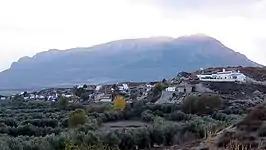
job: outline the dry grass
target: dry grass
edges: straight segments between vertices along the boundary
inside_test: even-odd
[[[266,108],[265,106],[261,105],[254,107],[248,111],[248,113],[244,119],[234,126],[229,127],[220,132],[215,131],[213,132],[206,132],[204,139],[200,140],[193,141],[181,146],[168,148],[168,150],[266,150]]]
[[[209,134],[206,140],[207,142],[208,150],[259,150],[261,143],[257,143],[255,139],[250,138],[249,140],[248,136],[246,140],[245,140],[231,139],[229,138],[222,142],[225,142],[224,145],[217,145],[214,143],[213,136],[210,134]]]
[[[249,111],[245,118],[237,124],[237,128],[240,130],[249,131],[247,132],[253,131],[257,131],[260,127],[262,124],[265,119],[266,121],[266,108],[263,106],[257,106],[253,108],[249,110]]]
[[[208,149],[211,150],[262,150],[266,148],[263,148],[263,143],[260,138],[259,135],[259,131],[262,130],[263,121],[265,121],[266,119],[266,109],[264,106],[260,105],[255,107],[254,107],[248,111],[248,113],[244,119],[237,124],[235,129],[230,131],[224,131],[216,140],[216,145],[213,141],[214,134],[209,133],[207,137]]]
[[[207,134],[206,141],[207,148],[205,148],[203,149],[210,150],[266,150],[266,146],[264,141],[263,143],[263,140],[257,138],[246,133],[247,134],[243,133],[238,134],[231,132],[226,132],[217,140],[225,140],[223,141],[222,141],[224,145],[219,145],[215,139],[215,134],[209,133]]]

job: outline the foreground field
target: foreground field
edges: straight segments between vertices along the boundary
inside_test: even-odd
[[[149,149],[175,146],[176,149],[185,149],[185,145],[194,141],[200,141],[207,137],[207,133],[215,133],[234,124],[245,115],[245,108],[237,107],[228,107],[224,100],[216,95],[207,94],[199,97],[189,97],[181,104],[154,104],[149,102],[141,101],[128,105],[123,110],[114,108],[113,104],[95,104],[85,105],[73,103],[69,103],[66,101],[50,102],[34,101],[24,101],[18,97],[11,101],[4,101],[0,103],[0,144],[1,150],[92,150],[118,149],[122,150],[139,149]],[[216,145],[222,147],[226,147],[226,145]]]

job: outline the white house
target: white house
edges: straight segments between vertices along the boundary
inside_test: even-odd
[[[166,91],[171,92],[172,92],[176,91],[176,87],[168,87],[167,89],[166,87]]]
[[[45,96],[41,95],[36,95],[36,98],[39,99],[45,99]]]
[[[74,96],[71,94],[62,94],[63,97],[70,98]]]
[[[105,102],[108,103],[106,102],[111,103],[112,101],[112,99],[110,98],[104,98],[99,101],[100,102]]]
[[[34,94],[30,94],[30,99],[35,99],[35,95]]]
[[[95,101],[98,102],[112,102],[112,96],[113,95],[109,94],[102,93],[95,96]]]
[[[1,97],[0,99],[2,100],[6,100],[6,97]]]
[[[152,88],[156,85],[147,84],[146,83],[146,87],[148,88]]]
[[[146,88],[146,90],[147,92],[151,90],[151,89],[155,87],[155,85],[147,84],[146,85],[147,90]]]
[[[29,97],[24,97],[24,100],[29,100],[31,98]]]
[[[125,90],[129,90],[129,88],[128,84],[123,84],[124,91]]]
[[[77,87],[78,89],[83,88],[83,85],[78,85]]]
[[[196,76],[200,79],[198,80],[204,81],[221,82],[246,82],[246,76],[242,73],[241,73],[238,71],[226,71],[224,68],[222,72],[218,72],[214,74],[208,74],[198,75]]]
[[[48,95],[47,100],[52,101],[54,97],[53,96],[49,96]]]
[[[129,90],[129,88],[127,84],[121,84],[123,85],[119,86],[118,87],[120,91]]]
[[[97,85],[95,89],[97,91],[99,91],[102,87],[102,85]]]

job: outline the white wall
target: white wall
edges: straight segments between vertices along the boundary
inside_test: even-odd
[[[170,87],[166,88],[166,91],[173,91],[171,92],[176,91],[176,87]]]
[[[205,81],[218,82],[237,82],[235,81],[242,82],[246,82],[246,78],[240,78],[234,79],[229,78],[225,79],[200,79],[201,81]]]
[[[246,76],[244,74],[240,73],[234,73],[230,74],[214,74],[211,76],[215,79],[204,79],[204,77],[210,77],[209,75],[205,76],[207,75],[200,75],[198,76],[201,81],[205,81],[218,82],[233,82],[237,81],[242,82],[246,82]],[[238,77],[234,79],[233,76],[234,76]]]

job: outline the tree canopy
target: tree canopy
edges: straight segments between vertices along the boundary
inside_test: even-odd
[[[78,127],[76,126],[81,125],[85,124],[86,120],[87,122],[87,117],[86,112],[82,109],[76,109],[78,110],[71,111],[69,114],[69,126],[72,127]]]
[[[121,111],[123,111],[125,109],[126,103],[126,99],[125,101],[124,97],[123,97],[119,95],[115,97],[114,100],[114,105],[115,109],[117,109]]]

